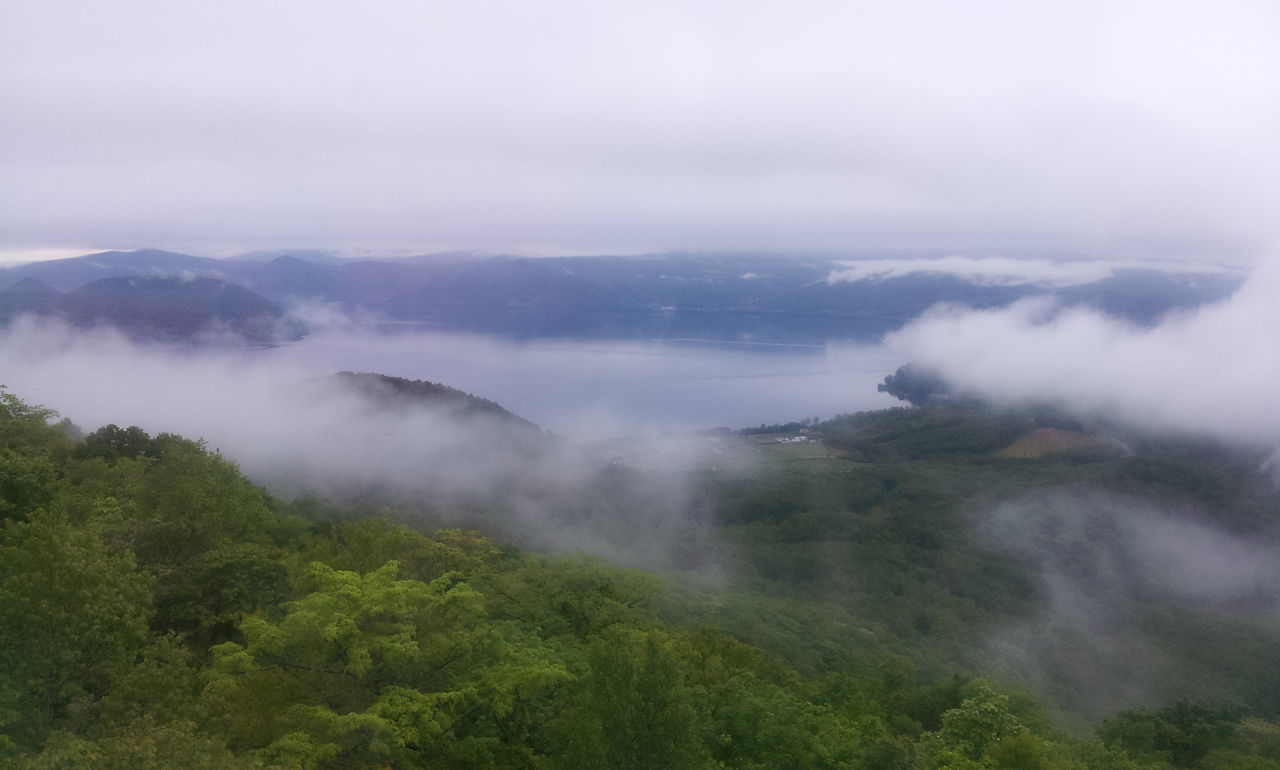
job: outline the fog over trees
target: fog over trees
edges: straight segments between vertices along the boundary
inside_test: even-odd
[[[1274,214],[1280,194],[1280,11],[1268,0],[1209,4],[1152,0],[656,3],[381,0],[377,3],[6,0],[0,8],[0,767],[22,768],[865,768],[869,770],[1280,770],[1280,251]]]

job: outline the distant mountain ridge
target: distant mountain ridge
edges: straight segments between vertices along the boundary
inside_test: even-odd
[[[30,263],[10,268],[0,273],[0,287],[26,277],[36,278],[61,292],[68,292],[95,281],[107,278],[151,276],[155,277],[187,275],[224,279],[232,275],[224,269],[226,263],[218,260],[153,249],[141,249],[134,251],[107,251],[76,257]]]
[[[269,300],[241,286],[215,278],[162,275],[101,278],[62,294],[38,279],[28,276],[0,292],[0,323],[7,323],[27,314],[62,320],[80,327],[111,326],[137,338],[172,341],[190,340],[208,335],[230,335],[244,341],[261,344],[298,339],[306,330],[301,324],[287,317],[283,309]]]
[[[1003,306],[1027,296],[1051,296],[1066,304],[1090,306],[1138,323],[1151,323],[1165,313],[1226,298],[1241,284],[1241,276],[1224,273],[1194,273],[1139,269],[1118,270],[1106,279],[1062,288],[1043,288],[1031,283],[986,285],[941,272],[918,272],[892,277],[832,282],[827,278],[843,264],[835,260],[752,256],[659,255],[644,257],[477,258],[464,254],[389,260],[340,260],[259,253],[242,260],[216,260],[150,249],[131,252],[115,251],[25,265],[0,271],[0,290],[32,278],[64,293],[105,278],[172,276],[213,279],[237,285],[281,306],[305,300],[333,303],[345,310],[444,329],[474,330],[520,337],[708,338],[741,341],[820,343],[828,339],[874,340],[908,322],[936,303],[947,302],[982,308]]]
[[[6,322],[20,315],[30,313],[45,315],[57,313],[61,295],[47,284],[35,278],[26,277],[0,292],[0,322]]]

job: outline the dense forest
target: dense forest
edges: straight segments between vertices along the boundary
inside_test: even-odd
[[[1258,451],[1082,424],[1045,410],[1002,412],[963,402],[797,422],[813,442],[771,445],[768,434],[736,437],[749,462],[697,470],[697,497],[723,553],[715,568],[649,573],[582,556],[537,552],[502,538],[382,505],[274,497],[197,440],[110,425],[84,436],[70,421],[0,390],[0,764],[22,768],[536,768],[1177,768],[1280,770],[1280,670],[1274,614],[1280,589],[1263,572],[1236,575],[1208,593],[1191,560],[1177,565],[1193,584],[1170,580],[1147,540],[1229,550],[1238,566],[1274,553],[1280,510]]]

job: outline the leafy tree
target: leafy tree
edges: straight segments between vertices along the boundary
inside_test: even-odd
[[[43,513],[25,522],[7,521],[0,535],[0,683],[9,712],[1,717],[19,745],[37,745],[74,699],[100,697],[112,679],[129,663],[146,638],[146,624],[150,609],[149,581],[135,569],[131,554],[111,551],[95,533],[74,527],[64,519]]]
[[[158,457],[142,477],[134,494],[138,516],[135,522],[134,549],[141,565],[161,574],[186,566],[202,552],[231,542],[269,544],[277,518],[269,506],[265,493],[242,476],[232,463],[205,450],[202,444],[168,434],[162,434],[154,439]]]
[[[1098,728],[1098,735],[1106,745],[1126,750],[1132,756],[1164,759],[1177,767],[1195,767],[1209,752],[1226,745],[1233,735],[1241,720],[1243,710],[1234,706],[1214,706],[1179,700],[1173,705],[1153,710],[1124,711],[1105,721]]]
[[[199,554],[185,567],[168,574],[157,590],[155,622],[158,628],[191,634],[199,645],[208,646],[230,639],[238,623],[252,612],[273,608],[289,596],[288,571],[278,548],[254,543],[241,543],[216,547]]]
[[[399,563],[402,576],[428,582],[448,572],[458,571],[473,576],[501,554],[489,540],[478,533],[458,530],[441,530],[428,537],[402,524],[394,524],[385,519],[368,518],[341,524],[318,524],[298,556],[298,560],[308,563],[318,561],[337,569],[362,573],[374,570],[390,561]]]
[[[979,760],[989,748],[1020,734],[1025,729],[1011,711],[1008,697],[995,692],[987,684],[978,684],[970,697],[966,698],[958,707],[947,711],[943,714],[941,736],[945,744],[972,760]]]
[[[714,761],[728,767],[761,768],[785,766],[822,767],[844,767],[865,758],[873,742],[887,736],[881,719],[863,714],[852,716],[811,695],[796,672],[777,659],[711,628],[703,628],[694,633],[678,635],[674,641],[698,717],[702,739]]]
[[[158,455],[158,448],[148,434],[138,426],[122,428],[114,424],[108,424],[86,436],[76,451],[77,456],[85,459],[98,457],[110,462],[121,458],[154,457]]]
[[[18,766],[22,770],[170,770],[175,767],[187,770],[245,770],[262,766],[253,757],[237,757],[218,739],[200,731],[194,723],[183,721],[167,721],[160,724],[148,715],[132,721],[114,725],[110,734],[91,741],[66,732],[54,734],[40,753],[20,760]]]
[[[173,721],[201,721],[204,716],[199,700],[205,684],[202,668],[206,662],[203,649],[191,650],[176,634],[152,638],[147,646],[140,650],[133,665],[117,674],[105,695],[93,704],[93,709],[85,715],[97,726],[88,733],[94,737],[109,734],[113,726],[134,723],[147,717],[160,725]]]
[[[0,386],[0,518],[25,517],[39,507],[47,504],[55,492],[60,461],[70,449],[70,443],[64,434],[48,425],[55,413],[47,409],[29,406]]]
[[[651,626],[662,584],[655,576],[636,570],[623,570],[609,567],[598,560],[583,558],[529,557],[489,576],[481,583],[489,612],[495,616],[515,619],[538,628],[546,638],[571,637],[578,642],[588,641],[614,626],[639,627]]]
[[[47,456],[16,451],[8,447],[0,447],[0,519],[14,517],[25,517],[37,508],[47,504],[53,497],[57,475],[54,463]]]
[[[1235,749],[1218,748],[1211,751],[1197,764],[1203,770],[1280,770],[1280,760],[1265,757]]]
[[[692,705],[692,694],[684,681],[684,673],[670,646],[670,641],[660,632],[615,631],[595,640],[588,648],[589,671],[585,695],[575,719],[569,720],[575,735],[569,752],[570,766],[616,768],[620,770],[659,767],[677,769],[705,767],[709,762],[696,731],[697,717]]]
[[[235,466],[198,444],[164,433],[152,440],[155,457],[121,458],[105,468],[100,459],[84,462],[85,467],[98,468],[97,492],[72,497],[97,509],[92,518],[106,539],[135,553],[141,569],[155,578],[157,630],[200,634],[209,644],[226,638],[238,619],[253,610],[279,602],[286,592],[286,571],[274,541],[281,523],[264,492],[247,481]]]
[[[246,643],[227,642],[214,648],[217,676],[212,690],[227,733],[237,742],[266,749],[270,755],[313,768],[345,763],[363,766],[396,762],[420,765],[422,756],[465,754],[477,750],[455,732],[473,694],[465,681],[467,672],[485,660],[492,642],[476,592],[451,573],[429,583],[397,579],[398,565],[393,562],[363,576],[314,564],[311,577],[319,589],[291,605],[279,623],[254,615],[240,624]]]
[[[1255,718],[1246,718],[1241,721],[1230,743],[1235,748],[1248,751],[1276,761],[1280,761],[1280,724],[1269,722]]]

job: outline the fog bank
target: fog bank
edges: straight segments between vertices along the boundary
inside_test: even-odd
[[[712,568],[716,550],[689,491],[688,475],[697,469],[701,454],[679,437],[641,437],[628,442],[629,463],[621,466],[580,446],[493,415],[471,414],[445,406],[407,407],[377,403],[325,376],[335,371],[330,360],[271,351],[218,348],[183,349],[135,344],[109,330],[75,331],[26,319],[0,334],[0,382],[21,399],[53,408],[87,431],[109,423],[201,439],[236,463],[253,480],[285,495],[312,494],[367,507],[390,503],[442,523],[475,526],[532,547],[584,551],[629,564]]]
[[[1033,564],[1039,576],[1040,610],[1022,622],[1000,630],[989,640],[988,651],[1001,674],[1010,674],[1087,719],[1097,719],[1116,710],[1186,698],[1230,699],[1233,659],[1221,663],[1212,650],[1218,640],[1230,638],[1234,655],[1256,658],[1257,670],[1273,670],[1275,634],[1280,630],[1280,546],[1274,536],[1247,538],[1224,530],[1190,510],[1173,511],[1130,498],[1074,489],[1041,493],[1003,504],[977,518],[976,533],[983,543]],[[1278,680],[1256,683],[1259,688],[1280,686]]]
[[[1059,307],[1044,301],[1027,301],[1002,309],[978,311],[952,307],[938,308],[890,337],[890,345],[922,366],[935,370],[962,392],[983,396],[999,403],[1055,402],[1078,412],[1098,413],[1156,427],[1202,433],[1229,440],[1280,446],[1280,261],[1273,259],[1257,267],[1237,293],[1223,302],[1168,316],[1152,328],[1141,328],[1088,309]]]
[[[827,278],[828,285],[863,280],[884,280],[922,273],[945,274],[980,286],[1014,286],[1031,285],[1043,288],[1057,288],[1083,285],[1114,277],[1120,270],[1158,270],[1165,273],[1214,274],[1236,274],[1238,269],[1212,263],[1132,260],[1060,260],[1002,257],[972,257],[951,255],[932,258],[870,259],[841,262],[841,269],[833,271]]]

